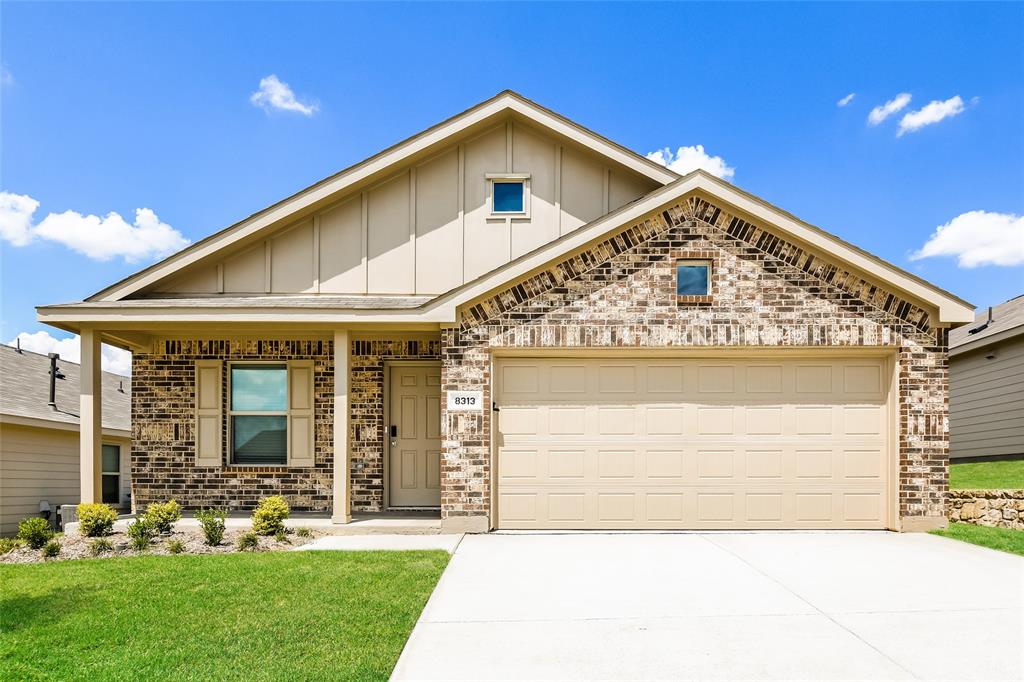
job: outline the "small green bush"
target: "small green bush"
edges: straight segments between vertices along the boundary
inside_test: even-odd
[[[42,554],[44,558],[54,558],[58,556],[60,552],[60,544],[56,539],[51,539],[42,547]]]
[[[275,539],[278,543],[291,544],[291,542],[288,537],[286,532],[283,529],[275,534]]]
[[[97,556],[106,552],[109,552],[113,550],[113,544],[110,539],[102,536],[91,541],[89,545],[89,551],[93,556]]]
[[[272,496],[261,499],[252,515],[252,529],[256,534],[265,536],[274,535],[284,530],[284,520],[289,517],[290,510],[288,504],[282,496]]]
[[[78,505],[76,512],[78,517],[80,533],[86,537],[100,537],[108,535],[112,532],[114,523],[117,519],[117,512],[107,504],[99,503],[86,503]]]
[[[246,532],[240,535],[237,540],[237,549],[240,551],[256,551],[258,548],[258,537],[256,533],[249,531],[251,532]]]
[[[185,551],[185,547],[184,543],[180,540],[176,539],[168,540],[167,547],[168,551],[172,554],[180,554]]]
[[[54,535],[47,520],[40,517],[30,517],[20,521],[17,538],[32,549],[40,549],[50,541]]]
[[[217,546],[222,542],[225,531],[225,522],[227,514],[223,509],[205,508],[196,513],[196,519],[200,522],[205,538],[206,544],[210,546]]]
[[[311,529],[307,527],[298,527],[295,532],[298,537],[303,538],[307,538],[312,537],[313,534]]]
[[[145,511],[144,518],[152,524],[156,531],[161,534],[168,534],[172,532],[173,526],[181,517],[180,505],[173,499],[165,503],[151,503]]]
[[[156,533],[156,529],[150,521],[143,517],[137,519],[128,526],[127,531],[130,546],[137,551],[143,551],[147,549]]]
[[[5,537],[0,539],[0,555],[6,554],[12,551],[21,545],[21,541],[14,538]]]

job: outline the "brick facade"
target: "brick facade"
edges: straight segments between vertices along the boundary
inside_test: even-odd
[[[463,310],[458,324],[437,336],[357,335],[352,339],[350,429],[353,511],[381,511],[384,491],[385,363],[390,360],[442,360],[442,390],[482,390],[489,405],[492,351],[499,348],[834,347],[892,348],[898,357],[899,516],[904,517],[943,517],[948,475],[948,375],[945,330],[933,328],[926,311],[759,226],[751,224],[702,199],[690,198]],[[173,497],[190,509],[207,504],[247,510],[264,494],[283,493],[296,510],[328,512],[332,503],[333,350],[331,340],[206,340],[161,340],[152,352],[133,355],[133,492],[137,508]],[[308,469],[194,466],[194,360],[308,359],[315,360],[315,465]],[[442,413],[442,517],[483,517],[490,513],[491,412]],[[679,257],[713,261],[711,300],[689,300],[676,297],[673,265]]]
[[[133,353],[132,432],[132,490],[134,507],[141,510],[149,503],[175,499],[188,510],[210,505],[233,510],[249,510],[262,496],[283,494],[295,510],[329,512],[332,504],[333,430],[333,342],[325,340],[207,340],[168,340],[157,342],[154,353]],[[310,468],[235,466],[195,467],[195,361],[293,360],[310,359],[314,361],[314,397],[316,408],[314,420],[314,466]],[[227,408],[227,390],[222,392],[224,412]],[[223,425],[223,443],[227,438],[226,418]],[[225,465],[228,454],[224,446]]]
[[[889,347],[897,351],[899,367],[899,516],[943,517],[948,478],[948,376],[946,331],[931,328],[926,311],[797,246],[702,199],[691,198],[657,216],[637,224],[465,310],[458,327],[444,332],[443,390],[482,390],[489,405],[491,350],[510,347],[555,348],[774,347]],[[490,502],[490,414],[444,413],[442,510],[445,517],[487,515]],[[674,284],[675,258],[696,254],[713,259],[713,294],[711,302],[678,300]]]

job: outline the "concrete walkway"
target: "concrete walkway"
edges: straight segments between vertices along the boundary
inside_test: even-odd
[[[341,535],[321,537],[308,544],[294,549],[293,551],[328,550],[358,551],[365,550],[443,550],[453,554],[464,536],[457,534],[412,535],[408,534],[369,534],[367,535]]]
[[[1022,679],[1024,669],[1024,558],[924,534],[864,533],[766,533],[485,535],[464,537],[411,636],[392,676],[397,680],[572,679],[720,679],[771,680]]]

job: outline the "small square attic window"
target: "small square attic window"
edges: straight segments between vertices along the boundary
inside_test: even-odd
[[[702,260],[681,260],[676,263],[676,292],[678,296],[691,297],[702,297],[710,295],[711,275],[711,262]]]
[[[530,198],[529,175],[525,174],[487,174],[489,204],[491,217],[506,217],[529,218],[529,202]]]

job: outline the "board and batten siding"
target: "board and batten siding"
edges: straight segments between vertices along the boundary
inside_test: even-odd
[[[39,503],[43,499],[49,502],[54,515],[60,505],[78,503],[80,497],[79,436],[78,430],[52,429],[0,423],[0,535],[12,535],[17,532],[19,520],[38,515]],[[128,439],[104,437],[104,443],[121,445],[121,503],[126,504],[130,498],[130,443]]]
[[[950,359],[950,458],[957,458],[1024,454],[1024,336],[959,355],[953,355]],[[996,355],[991,360],[985,357],[991,354]]]
[[[344,197],[329,207],[213,264],[198,265],[156,288],[153,293],[192,294],[317,294],[432,295],[444,293],[478,277],[650,192],[658,183],[574,145],[559,141],[511,118],[482,133],[453,145],[424,161],[402,168],[377,184]],[[486,174],[523,173],[530,174],[530,210],[528,218],[490,217]]]

